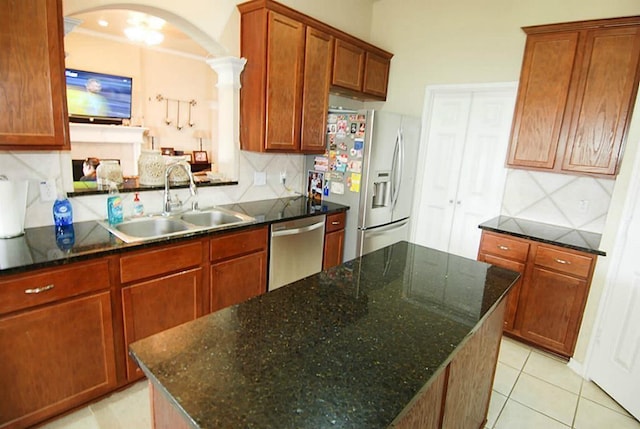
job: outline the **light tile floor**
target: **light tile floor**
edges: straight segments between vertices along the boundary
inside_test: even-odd
[[[600,429],[604,428],[619,429],[640,429],[640,423],[632,417],[594,383],[583,379],[568,368],[565,362],[553,356],[510,339],[503,338],[499,356],[489,410],[487,429]]]
[[[557,358],[505,337],[502,341],[488,416],[487,429],[640,429],[640,423],[631,416],[593,383],[584,380],[567,367],[565,363]],[[102,400],[43,426],[44,429],[151,429],[148,386],[145,380]]]

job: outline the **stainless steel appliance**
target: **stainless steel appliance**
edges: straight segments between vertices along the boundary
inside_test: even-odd
[[[271,236],[268,291],[270,291],[300,279],[320,272],[322,268],[324,237],[325,214],[311,217],[271,224]]]
[[[327,148],[324,156],[307,156],[306,164],[308,169],[324,173],[324,199],[349,206],[345,231],[344,262],[377,249],[409,238],[409,226],[417,161],[420,129],[420,119],[393,113],[371,110],[337,110],[329,110],[327,129]]]

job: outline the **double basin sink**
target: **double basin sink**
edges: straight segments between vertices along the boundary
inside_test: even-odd
[[[188,211],[167,216],[161,215],[151,215],[139,218],[128,219],[121,223],[115,225],[111,225],[104,221],[98,222],[111,233],[128,243],[182,235],[190,233],[220,229],[224,227],[255,223],[255,218],[244,214],[221,208],[212,208],[207,210]]]

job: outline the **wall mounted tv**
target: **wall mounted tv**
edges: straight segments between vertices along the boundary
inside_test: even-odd
[[[132,87],[132,78],[121,76],[71,69],[66,69],[65,73],[66,77],[67,97],[69,116],[71,122],[95,123],[100,124],[122,124],[122,119],[131,119]]]

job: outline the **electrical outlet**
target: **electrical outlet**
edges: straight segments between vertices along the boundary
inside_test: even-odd
[[[47,179],[49,180],[39,182],[39,186],[40,192],[40,197],[41,201],[46,202],[56,201],[55,200],[57,196],[56,188],[54,179]]]
[[[585,213],[588,212],[589,208],[589,200],[580,200],[579,205],[579,210],[581,213]]]
[[[266,185],[266,173],[264,172],[260,172],[256,171],[255,173],[254,171],[254,186],[262,186]]]

